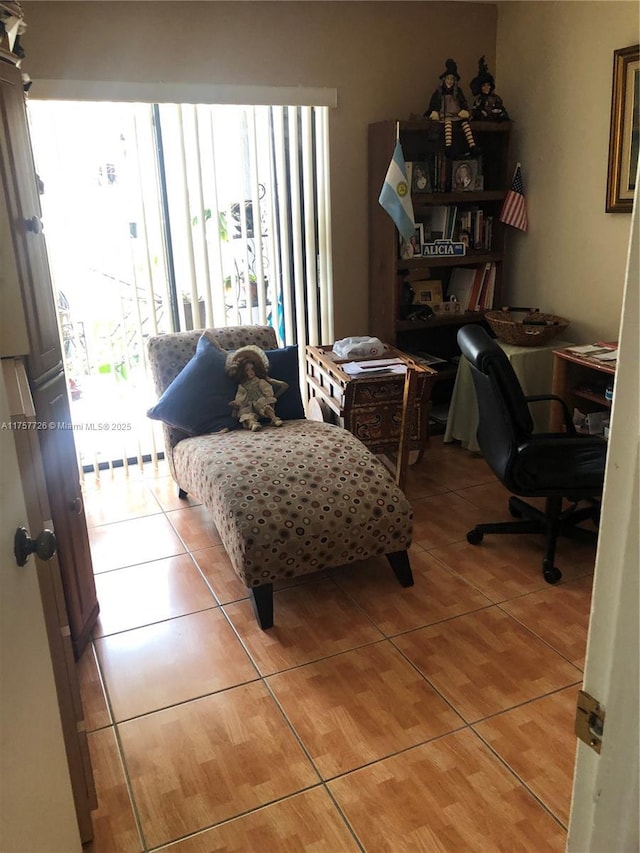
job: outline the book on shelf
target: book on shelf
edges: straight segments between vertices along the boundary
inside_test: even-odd
[[[454,267],[451,272],[447,292],[447,298],[455,297],[460,307],[460,312],[489,310],[493,307],[496,273],[496,265],[493,261],[473,267]]]
[[[479,310],[479,304],[484,278],[486,274],[488,264],[480,265],[475,269],[473,284],[471,291],[467,310],[471,311],[475,311]]]
[[[476,268],[472,267],[454,267],[451,272],[447,293],[450,300],[453,296],[460,306],[460,311],[464,313],[469,310],[469,305],[476,274]]]
[[[428,243],[443,239],[451,239],[448,235],[450,219],[448,205],[433,205],[429,210],[424,223],[424,240]]]
[[[480,297],[478,310],[491,310],[493,306],[495,288],[496,270],[496,265],[493,261],[486,265],[485,275],[483,280],[482,291]]]

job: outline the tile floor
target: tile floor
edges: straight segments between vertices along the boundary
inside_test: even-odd
[[[565,850],[575,747],[573,720],[576,694],[582,680],[595,548],[562,540],[556,561],[565,576],[556,587],[545,584],[541,571],[542,540],[537,536],[487,537],[480,547],[466,544],[465,532],[477,522],[508,518],[507,495],[481,458],[435,437],[422,462],[410,469],[407,491],[416,512],[411,556],[416,586],[401,589],[384,558],[309,577],[276,589],[274,629],[258,630],[245,589],[235,576],[206,511],[192,499],[180,502],[166,466],[85,483],[84,491],[101,613],[92,641],[79,664],[81,684],[99,804],[94,816],[95,853],[164,850],[186,853],[217,851],[464,851]]]

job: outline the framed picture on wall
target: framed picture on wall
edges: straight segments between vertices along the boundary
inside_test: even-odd
[[[607,188],[606,213],[632,212],[640,145],[640,44],[614,51],[610,137]]]

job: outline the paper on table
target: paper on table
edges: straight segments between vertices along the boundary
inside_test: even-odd
[[[593,359],[600,361],[613,361],[617,360],[618,354],[618,349],[614,349],[596,353],[591,356]]]
[[[592,345],[573,346],[566,348],[571,352],[580,355],[594,356],[596,353],[611,352],[608,348],[597,345],[591,344]]]
[[[376,375],[382,373],[396,373],[401,374],[406,373],[406,364],[399,359],[380,359],[367,362],[350,362],[342,365],[342,369],[350,376],[356,376],[360,377],[368,375]]]

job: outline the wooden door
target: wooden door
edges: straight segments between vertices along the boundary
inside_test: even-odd
[[[9,556],[16,527],[25,527],[34,539],[42,529],[53,529],[36,429],[32,428],[35,421],[24,365],[17,359],[3,359],[0,380],[2,475],[2,572],[1,585],[2,679],[2,838],[7,850],[77,850],[93,836],[90,811],[97,805],[81,700],[57,555],[45,561],[32,554],[21,567]]]
[[[29,342],[28,365],[30,380],[36,381],[47,374],[61,369],[62,359],[55,301],[51,282],[41,217],[41,211],[25,108],[21,72],[8,62],[0,61],[0,178],[13,246],[14,257]],[[3,355],[25,354],[3,352]]]
[[[53,430],[38,428],[37,435],[41,447],[52,515],[58,538],[58,554],[69,616],[74,654],[79,657],[85,647],[98,614],[98,605],[79,481],[74,440],[63,368],[55,302],[43,234],[40,223],[40,203],[28,129],[20,71],[9,63],[0,60],[0,204],[4,201],[0,214],[0,274],[4,303],[14,316],[2,316],[2,356],[26,356],[29,381],[35,399],[37,423],[43,427],[52,422]],[[19,334],[13,334],[13,326],[23,328]]]
[[[73,648],[76,658],[80,657],[89,639],[98,615],[99,607],[92,566],[89,541],[80,485],[76,453],[64,373],[58,373],[54,378],[32,390],[38,424],[41,428],[37,430],[41,448],[46,482],[55,486],[49,489],[49,501],[61,559],[61,573],[69,619]]]

